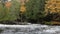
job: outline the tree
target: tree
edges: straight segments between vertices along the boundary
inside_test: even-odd
[[[20,6],[20,3],[14,0],[12,0],[11,2],[11,4],[12,2],[11,7],[7,8],[5,5],[4,8],[1,1],[0,6],[0,21],[12,21],[16,20],[19,16],[19,14],[20,8],[19,10]],[[8,2],[8,4],[9,4],[9,3]]]
[[[26,2],[26,11],[24,15],[25,15],[26,19],[38,20],[42,19],[45,15],[44,9],[45,5],[45,0],[29,0],[27,4]]]

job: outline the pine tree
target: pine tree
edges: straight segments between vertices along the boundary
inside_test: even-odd
[[[20,9],[19,10],[20,6],[20,3],[14,0],[12,0],[11,2],[11,4],[12,2],[11,7],[7,8],[5,5],[4,8],[1,1],[0,6],[0,21],[11,21],[15,20],[19,17],[19,13]]]
[[[42,19],[45,15],[44,9],[45,5],[45,0],[29,0],[27,4],[26,2],[26,13],[24,14],[26,18],[26,19],[30,19],[37,20]]]

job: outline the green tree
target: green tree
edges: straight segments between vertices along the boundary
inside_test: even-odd
[[[10,8],[8,9],[5,5],[4,8],[1,1],[0,6],[0,21],[12,21],[16,20],[19,16],[19,14],[20,8],[19,10],[20,6],[20,3],[14,0],[11,1],[12,4]]]
[[[29,0],[27,4],[26,2],[26,9],[27,9],[25,14],[24,14],[26,18],[27,19],[40,20],[44,17],[45,17],[44,6],[45,8],[45,0]]]

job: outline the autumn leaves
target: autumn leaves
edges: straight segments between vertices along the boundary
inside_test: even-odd
[[[11,2],[6,2],[5,5],[8,9],[9,8],[11,7]]]
[[[27,0],[20,0],[20,4],[21,2],[20,6],[20,10],[23,14],[26,10],[26,8],[25,3],[29,1]],[[7,8],[10,8],[12,4],[11,2],[6,2],[5,5]]]
[[[54,13],[58,12],[59,14],[60,10],[60,0],[49,0],[47,1],[46,2],[45,7],[45,11],[50,11],[50,13]]]
[[[29,1],[27,0],[20,0],[21,5],[20,10],[23,14],[26,10],[26,8],[25,3]]]

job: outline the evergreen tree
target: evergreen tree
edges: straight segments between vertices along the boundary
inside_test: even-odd
[[[45,15],[44,9],[45,5],[45,0],[29,0],[27,4],[26,2],[26,13],[24,14],[26,18],[26,19],[30,19],[37,20],[42,19]]]
[[[5,5],[4,8],[1,1],[0,6],[0,21],[11,21],[15,20],[19,17],[19,13],[20,9],[19,10],[20,6],[20,3],[14,0],[12,0],[11,3],[12,3],[10,8],[8,9]]]

